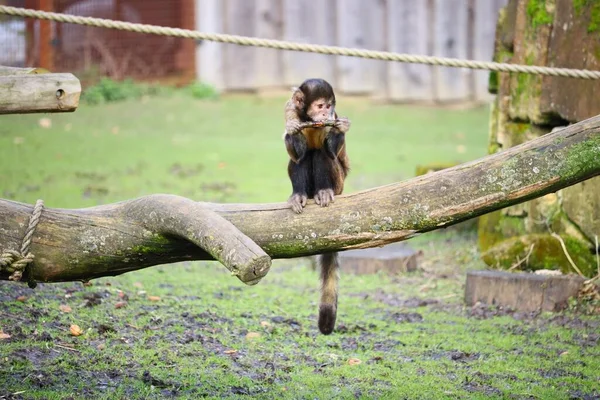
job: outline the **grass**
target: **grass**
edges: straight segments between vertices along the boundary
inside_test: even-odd
[[[224,101],[196,101],[191,96],[173,95],[167,98],[161,97],[95,106],[84,106],[72,114],[38,116],[3,116],[0,126],[0,146],[4,150],[0,167],[1,196],[31,203],[42,196],[50,207],[79,207],[120,200],[156,192],[168,192],[205,200],[257,202],[279,201],[288,198],[290,186],[286,171],[287,157],[281,136],[283,129],[283,98],[265,98],[231,97]],[[485,155],[487,135],[487,111],[482,109],[465,111],[438,110],[390,106],[368,106],[356,100],[340,100],[341,113],[352,118],[352,126],[348,139],[348,151],[351,158],[352,172],[348,181],[348,192],[397,181],[414,176],[415,166],[420,163],[466,161]],[[51,128],[40,127],[40,119],[51,121]]]
[[[91,287],[80,283],[40,284],[35,291],[11,282],[0,282],[0,329],[12,337],[0,341],[0,397],[36,399],[94,398],[106,399],[185,398],[235,398],[251,396],[259,398],[580,398],[600,396],[599,318],[569,311],[557,314],[529,315],[492,307],[464,307],[462,300],[466,270],[482,268],[473,232],[450,229],[417,237],[408,243],[423,252],[419,271],[399,276],[343,274],[337,330],[332,336],[319,335],[316,326],[318,279],[305,260],[276,260],[270,274],[257,286],[245,287],[217,263],[200,262],[158,266],[116,277],[94,280]],[[209,201],[246,202],[284,201],[291,190],[285,171],[286,155],[281,138],[284,98],[232,96],[219,100],[200,101],[180,92],[159,97],[82,107],[72,115],[0,116],[0,196],[30,203],[42,197],[48,207],[85,207],[161,191]],[[464,162],[484,155],[487,144],[487,109],[453,110],[369,104],[353,99],[338,99],[340,114],[349,116],[353,124],[347,139],[352,165],[347,192],[410,178],[418,164]],[[75,337],[68,332],[73,323],[83,328],[83,335]]]

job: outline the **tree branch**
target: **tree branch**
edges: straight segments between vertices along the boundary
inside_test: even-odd
[[[595,117],[496,154],[478,160],[402,182],[339,197],[327,209],[309,204],[303,214],[298,215],[292,212],[285,203],[263,204],[222,204],[198,203],[224,218],[250,238],[272,258],[288,258],[349,249],[373,247],[407,239],[421,233],[448,226],[489,212],[553,192],[600,174],[600,117]],[[186,208],[190,205],[180,198],[153,195],[134,200],[83,209],[45,209],[35,233],[31,249],[36,258],[30,269],[30,277],[37,281],[50,282],[93,279],[97,277],[120,274],[154,265],[187,260],[213,259],[202,247],[203,242],[183,233],[207,223]],[[0,250],[19,248],[33,206],[0,199]],[[147,218],[153,211],[162,217],[151,220]],[[0,270],[0,279],[8,279],[8,273]]]

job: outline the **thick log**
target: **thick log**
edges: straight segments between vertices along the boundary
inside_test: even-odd
[[[221,204],[201,203],[229,221],[255,242],[273,258],[287,258],[312,255],[324,252],[379,246],[408,239],[421,233],[441,228],[505,207],[547,194],[600,174],[600,117],[595,117],[484,158],[402,182],[339,197],[327,208],[318,207],[311,202],[300,216],[291,211],[285,203],[263,204]],[[50,282],[93,279],[100,276],[116,275],[154,265],[187,260],[213,259],[206,252],[188,239],[163,233],[159,222],[151,230],[143,216],[155,211],[159,213],[164,206],[153,195],[140,199],[82,209],[46,209],[35,232],[31,249],[35,259],[28,272],[35,281]],[[0,250],[19,249],[33,206],[0,199]],[[0,270],[0,279],[8,279],[8,273]],[[144,212],[140,213],[138,204],[144,204]]]
[[[13,114],[47,112],[72,112],[77,109],[81,92],[81,86],[79,80],[73,75],[69,73],[43,73],[44,70],[31,68],[25,69],[17,69],[0,67],[0,114]],[[7,74],[13,70],[14,74]]]

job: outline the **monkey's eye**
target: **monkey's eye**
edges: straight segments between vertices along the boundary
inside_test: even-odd
[[[326,108],[329,109],[331,108],[331,104],[327,104]]]
[[[323,103],[320,103],[317,105],[318,109],[322,109],[324,105]]]

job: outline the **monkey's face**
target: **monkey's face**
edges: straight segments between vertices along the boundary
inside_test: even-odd
[[[331,119],[335,112],[332,99],[318,98],[309,105],[306,112],[307,116],[312,120],[316,122],[322,121],[326,120]]]

